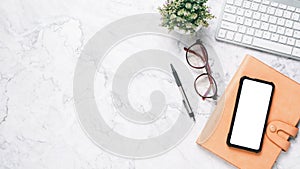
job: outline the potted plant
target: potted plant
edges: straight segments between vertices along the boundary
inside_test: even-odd
[[[210,13],[209,7],[206,4],[207,0],[167,0],[165,4],[161,7],[158,8],[159,11],[162,17],[161,19],[162,21],[161,26],[168,28],[170,31],[173,30],[177,31],[180,30],[180,31],[188,34],[190,33],[194,33],[202,27],[208,27],[208,20],[209,20],[215,17]]]

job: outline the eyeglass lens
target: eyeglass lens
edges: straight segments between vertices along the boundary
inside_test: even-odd
[[[191,66],[195,68],[204,68],[206,66],[207,62],[207,55],[206,51],[203,46],[199,44],[195,44],[188,49],[187,54],[187,61],[189,64]]]
[[[216,92],[216,85],[215,81],[212,76],[206,73],[204,73],[196,78],[195,83],[195,88],[197,92],[201,97],[206,98],[210,98],[215,96]]]
[[[215,98],[215,96],[217,92],[217,87],[216,83],[214,79],[210,74],[210,69],[208,63],[208,57],[207,52],[204,46],[200,43],[196,43],[190,47],[186,50],[186,58],[189,65],[194,68],[199,69],[206,68],[207,73],[204,73],[198,76],[195,81],[194,84],[195,89],[198,94],[203,98]]]

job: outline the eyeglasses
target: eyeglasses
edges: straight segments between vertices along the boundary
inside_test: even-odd
[[[205,68],[206,72],[207,73],[203,73],[198,76],[197,77],[194,82],[194,86],[195,90],[200,97],[202,97],[203,100],[207,98],[211,98],[215,100],[217,99],[217,85],[215,80],[212,76],[212,74],[211,69],[208,63],[208,54],[206,49],[200,40],[197,40],[195,43],[188,48],[185,47],[184,49],[186,52],[186,59],[188,64],[193,68],[197,69],[201,69]]]

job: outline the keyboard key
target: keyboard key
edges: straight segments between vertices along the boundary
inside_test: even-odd
[[[276,9],[275,14],[275,15],[279,17],[283,16],[283,10],[281,9]]]
[[[274,41],[278,41],[279,37],[279,35],[277,34],[272,33],[271,36],[271,40]]]
[[[242,4],[242,0],[235,0],[234,4],[235,6],[239,6],[239,8]]]
[[[232,22],[235,22],[236,18],[236,16],[232,14],[226,13],[224,13],[223,17],[223,21],[224,20]]]
[[[263,13],[266,12],[267,8],[267,6],[262,4],[259,6],[259,11]]]
[[[244,22],[244,17],[238,16],[236,20],[236,23],[243,24]]]
[[[293,27],[293,29],[298,30],[300,30],[300,22],[294,22]]]
[[[290,45],[292,45],[292,47],[295,43],[295,39],[290,37],[287,39],[287,44]]]
[[[243,33],[247,32],[246,31],[246,27],[242,25],[240,25],[238,29],[238,32]]]
[[[300,48],[300,40],[296,40],[295,45],[295,46]]]
[[[293,30],[292,29],[286,28],[285,35],[288,36],[292,36],[293,34]]]
[[[293,12],[294,10],[295,12],[295,7],[292,6],[288,6],[287,9],[288,10]]]
[[[222,21],[221,26],[221,28],[228,29],[228,30],[237,31],[238,26],[235,24],[230,22],[224,21]]]
[[[242,41],[242,43],[249,44],[253,43],[252,42],[252,38],[253,39],[251,36],[245,35],[244,35]]]
[[[267,31],[264,31],[263,34],[263,38],[266,39],[270,39],[271,35],[271,33]]]
[[[270,1],[268,0],[263,0],[262,3],[266,5],[270,4]]]
[[[245,15],[244,14],[245,9],[241,8],[238,8],[236,14],[241,16]]]
[[[300,13],[300,8],[296,8],[296,10],[294,10],[298,13]]]
[[[293,21],[289,20],[286,20],[285,25],[286,27],[291,28],[293,27]]]
[[[224,9],[225,12],[232,13],[234,14],[236,11],[236,7],[235,7],[231,5],[229,5],[227,4]]]
[[[293,13],[292,15],[292,19],[296,21],[298,21],[299,17],[299,14],[297,13]]]
[[[261,27],[262,30],[268,30],[269,24],[265,22],[262,22]]]
[[[255,28],[260,28],[261,21],[255,20],[254,19],[252,26]]]
[[[253,14],[253,18],[259,20],[261,15],[259,12],[254,12]]]
[[[223,29],[220,29],[218,33],[218,37],[223,38],[225,38],[226,34],[227,31]]]
[[[293,36],[294,30],[293,29],[285,28],[285,33],[283,33],[287,36]]]
[[[284,11],[283,13],[283,17],[289,19],[290,18],[292,13],[289,11]]]
[[[274,7],[270,7],[270,5],[267,9],[267,13],[273,15],[275,12],[275,8]]]
[[[278,3],[276,2],[271,2],[271,6],[276,7],[278,6]]]
[[[261,3],[261,0],[253,0],[254,2]]]
[[[283,18],[278,18],[277,23],[279,25],[283,26],[285,23],[285,19]]]
[[[282,9],[286,9],[287,7],[287,5],[283,4],[279,4],[279,6],[278,7]]]
[[[277,21],[277,17],[274,16],[270,16],[269,18],[269,22],[275,24]]]
[[[252,17],[252,13],[254,13],[250,10],[246,10],[244,15],[247,17],[250,17],[248,18]]]
[[[266,49],[275,51],[287,54],[291,54],[292,50],[292,47],[291,47],[287,45],[281,44],[271,41],[259,38],[255,38],[254,37],[252,45],[253,44],[255,46],[260,47]]]
[[[261,16],[261,20],[267,22],[268,22],[269,18],[269,15],[268,14],[264,14],[264,12]]]
[[[252,19],[246,18],[244,24],[247,26],[251,27],[252,26],[252,22],[254,21],[250,20]]]
[[[242,40],[242,34],[238,33],[236,33],[234,39],[234,41],[239,42],[243,41]]]
[[[270,24],[269,29],[270,32],[276,32],[277,28],[277,26],[272,24]]]
[[[300,39],[300,31],[295,31],[294,34],[294,38]]]
[[[294,48],[292,54],[294,56],[300,57],[300,48]]]
[[[254,35],[254,29],[252,28],[247,28],[246,34],[250,35]]]
[[[278,34],[284,34],[285,30],[285,28],[280,26],[278,26],[277,31]]]
[[[255,11],[258,10],[259,6],[259,4],[254,2],[252,2],[250,9]]]
[[[287,37],[285,36],[280,35],[279,40],[280,43],[286,43],[287,39]]]
[[[243,4],[243,7],[246,8],[250,8],[251,4],[251,2],[246,0],[245,0]]]
[[[234,34],[235,33],[231,31],[227,31],[226,35],[226,39],[231,40],[233,40]]]
[[[263,31],[259,30],[255,30],[255,35],[254,36],[258,37],[262,37]]]

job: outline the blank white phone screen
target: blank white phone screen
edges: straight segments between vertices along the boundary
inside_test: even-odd
[[[259,82],[247,79],[244,79],[241,91],[235,118],[231,136],[230,143],[236,145],[253,149],[257,150],[260,148],[260,144],[263,133],[266,117],[267,117],[268,109],[272,93],[273,86],[269,84]]]

